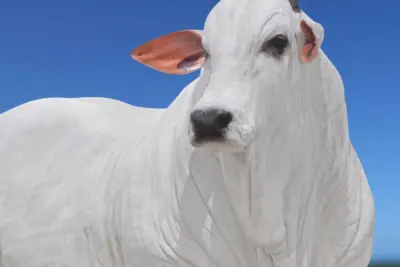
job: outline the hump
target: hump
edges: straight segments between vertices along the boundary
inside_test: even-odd
[[[94,127],[100,130],[100,123],[105,126],[103,131],[116,127],[119,129],[121,127],[127,130],[135,128],[136,130],[156,123],[159,117],[164,110],[162,109],[156,109],[133,106],[118,100],[107,98],[88,97],[86,98],[46,98],[30,101],[6,111],[0,115],[0,134],[2,130],[11,131],[17,127],[26,128],[35,128],[43,126],[48,127],[55,126],[60,127],[70,125],[90,127]]]
[[[152,128],[157,126],[157,121],[163,110],[157,110],[135,107],[116,100],[89,98],[84,99],[70,98],[46,98],[28,102],[7,111],[0,115],[0,157],[16,153],[20,154],[37,153],[41,154],[48,150],[56,150],[67,144],[84,147],[91,143],[104,148],[116,142],[122,145],[142,139]]]

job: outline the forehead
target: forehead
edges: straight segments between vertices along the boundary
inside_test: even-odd
[[[219,44],[227,42],[229,43],[236,42],[240,39],[254,39],[254,35],[258,35],[262,32],[265,25],[274,24],[273,21],[279,21],[280,25],[285,24],[289,24],[289,17],[291,13],[291,8],[289,0],[221,0],[210,12],[206,20],[204,28],[204,38],[209,42],[217,39]]]

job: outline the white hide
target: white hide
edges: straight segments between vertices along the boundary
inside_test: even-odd
[[[257,86],[242,87],[249,78],[238,75],[224,80],[229,72],[211,72],[212,67],[229,66],[229,56],[207,63],[199,78],[188,85],[167,109],[154,109],[135,107],[116,100],[101,98],[50,98],[28,102],[0,115],[0,267],[101,267],[215,267],[367,267],[371,256],[374,221],[374,206],[371,192],[361,165],[349,139],[343,86],[339,73],[321,50],[319,56],[309,65],[290,65],[299,70],[296,74],[296,90],[279,88],[257,96],[259,103],[254,103],[244,91]],[[203,148],[193,148],[190,144],[189,115],[192,109],[211,105],[223,105],[235,110],[241,119],[233,123],[232,138],[240,141],[234,150],[213,151]],[[222,0],[208,17],[204,33],[205,43],[216,51],[228,40],[235,40],[236,32],[228,31],[221,36],[222,21],[235,25],[239,10],[245,10],[247,0]],[[280,8],[278,0],[268,7],[258,0],[257,9],[273,10],[287,15],[289,5]],[[246,29],[261,18],[249,14],[249,25],[242,25],[241,32],[252,33]],[[223,50],[228,54],[239,54],[247,49],[244,45],[241,50]],[[232,92],[225,94],[221,87]],[[233,98],[238,93],[242,98]]]

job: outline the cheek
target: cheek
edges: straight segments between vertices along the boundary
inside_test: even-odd
[[[257,87],[262,88],[268,92],[279,90],[277,91],[283,90],[290,85],[292,80],[296,79],[295,75],[297,72],[298,67],[294,65],[292,53],[287,53],[279,59],[274,58],[266,56],[260,56],[257,60],[255,66],[257,70],[258,76],[256,83],[257,83]]]
[[[284,78],[282,77],[286,71],[286,67],[288,62],[288,57],[283,57],[279,59],[274,58],[266,55],[261,55],[255,60],[254,69],[254,74],[255,72],[257,77],[259,81],[265,84],[271,84],[269,85],[278,84]]]
[[[260,123],[266,119],[266,115],[264,114],[271,112],[271,107],[275,107],[278,100],[282,97],[285,90],[285,85],[280,78],[278,72],[274,72],[274,70],[269,69],[268,72],[258,78],[253,84],[253,99],[251,107],[249,109],[252,113],[258,123]]]

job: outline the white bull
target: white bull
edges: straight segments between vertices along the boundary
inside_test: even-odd
[[[87,267],[91,266],[122,267],[160,267],[175,266],[210,267],[366,267],[371,256],[374,221],[373,199],[362,167],[349,139],[344,91],[340,74],[320,49],[324,29],[299,9],[295,1],[279,0],[221,0],[211,12],[202,31],[186,30],[165,35],[139,47],[132,52],[133,58],[155,69],[168,73],[183,74],[202,68],[199,78],[187,86],[167,109],[152,109],[135,107],[116,100],[100,98],[54,98],[32,101],[1,114],[0,122],[0,266],[5,267]]]

